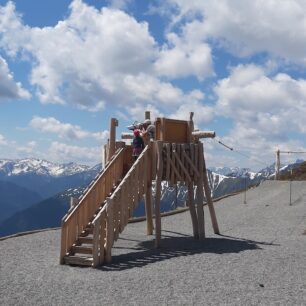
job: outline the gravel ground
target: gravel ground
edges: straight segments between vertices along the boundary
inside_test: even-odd
[[[293,182],[293,192],[292,205],[289,207],[289,183],[270,181],[247,192],[247,204],[243,204],[243,194],[224,199],[215,205],[219,225],[222,235],[213,235],[208,209],[205,210],[206,228],[206,240],[197,242],[191,237],[192,231],[190,216],[188,212],[162,218],[162,248],[155,251],[153,236],[145,236],[145,222],[129,224],[122,236],[115,244],[112,264],[96,269],[58,265],[59,258],[60,230],[48,231],[0,241],[0,305],[191,305],[306,305],[306,182]]]

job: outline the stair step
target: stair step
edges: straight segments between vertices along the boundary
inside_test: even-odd
[[[93,234],[93,227],[86,227],[82,233],[82,236],[87,236],[89,234]]]
[[[80,237],[78,238],[78,242],[81,244],[92,244],[93,242],[93,237],[88,237],[88,236],[86,237]]]
[[[71,251],[73,253],[89,254],[92,254],[93,252],[92,247],[79,246],[75,245],[76,246],[72,246]]]
[[[64,262],[67,264],[75,265],[88,266],[92,266],[93,262],[93,258],[91,257],[87,257],[73,256],[69,255],[71,256],[65,256],[64,258]]]

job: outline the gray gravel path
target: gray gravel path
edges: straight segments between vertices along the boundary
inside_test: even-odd
[[[289,207],[289,182],[265,182],[260,186],[247,192],[247,204],[243,204],[243,193],[217,202],[215,206],[222,236],[212,234],[208,210],[205,211],[207,240],[199,242],[191,238],[192,229],[190,217],[188,212],[162,218],[162,247],[159,251],[153,248],[153,236],[145,236],[145,222],[129,224],[121,238],[117,241],[113,250],[113,263],[98,269],[64,266],[58,265],[60,234],[58,230],[38,233],[0,241],[0,305],[174,305],[306,305],[306,235],[302,234],[306,231],[306,182],[293,182],[293,205]]]

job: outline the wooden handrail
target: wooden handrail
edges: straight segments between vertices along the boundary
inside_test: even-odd
[[[79,209],[79,208],[88,196],[91,191],[93,190],[97,183],[98,182],[103,178],[111,167],[112,167],[124,150],[124,148],[120,148],[116,154],[115,154],[113,159],[108,162],[105,168],[98,177],[92,185],[80,199],[78,205],[76,205],[72,211],[67,214],[62,218],[62,222],[66,222],[75,212],[75,211]]]
[[[79,202],[67,215],[62,218],[61,246],[60,263],[63,263],[64,257],[76,241],[79,235],[85,228],[95,213],[104,202],[111,192],[113,187],[123,177],[123,164],[125,148],[120,148],[101,173],[91,186],[81,198]]]
[[[151,170],[147,168],[145,163],[151,148],[151,144],[148,144],[123,179],[111,195],[106,199],[106,203],[96,216],[92,222],[93,227],[94,225],[93,250],[94,266],[101,265],[105,259],[106,263],[111,261],[111,249],[114,242],[127,224],[133,210],[139,202],[145,192],[149,178],[148,174]],[[105,221],[105,227],[100,225]]]

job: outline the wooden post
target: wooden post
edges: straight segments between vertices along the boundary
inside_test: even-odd
[[[160,247],[161,231],[161,215],[160,210],[161,190],[161,184],[163,168],[163,162],[162,153],[163,143],[162,141],[158,141],[154,143],[156,144],[157,161],[156,182],[156,186],[155,188],[156,192],[155,197],[155,236],[156,234],[155,243],[155,247],[158,248]]]
[[[195,154],[198,158],[198,166],[200,171],[201,169],[199,177],[197,179],[197,188],[196,193],[197,203],[197,207],[198,227],[199,239],[201,240],[205,238],[205,226],[204,221],[205,223],[204,216],[204,202],[203,181],[203,170],[202,172],[203,166],[203,158],[201,158],[201,156],[200,151],[201,153],[200,146],[202,144],[196,144],[195,147]]]
[[[211,219],[215,235],[216,234],[220,234],[220,233],[216,216],[214,208],[213,203],[211,196],[211,190],[210,190],[207,176],[207,172],[205,160],[204,155],[203,145],[200,141],[199,146],[200,152],[199,150],[200,156],[200,166],[202,163],[202,167],[199,169],[203,169],[204,170],[200,172],[203,176],[203,181],[205,193],[206,198],[208,207],[210,212]]]
[[[147,191],[145,194],[145,209],[147,225],[147,235],[152,235],[153,233],[153,227],[152,208],[152,188],[151,183],[148,183]]]
[[[62,220],[61,231],[61,241],[60,258],[60,264],[64,264],[64,256],[66,255],[67,241],[67,227],[66,227],[64,222]]]
[[[96,221],[95,225],[94,223],[93,236],[93,267],[95,267],[99,266],[100,262],[99,258],[100,236],[99,238],[100,232],[100,223],[101,221],[99,217]]]
[[[276,152],[276,156],[275,171],[275,180],[279,180],[280,170],[280,152],[279,148]]]
[[[118,120],[114,118],[111,118],[110,127],[110,132],[109,145],[108,162],[114,154],[116,149],[115,147],[116,143],[116,128],[118,125]]]
[[[111,250],[113,243],[114,237],[113,210],[113,201],[111,198],[107,198],[106,201],[107,201],[106,205],[107,205],[106,211],[107,209],[107,222],[106,227],[107,225],[107,229],[106,238],[107,236],[106,243],[106,250],[105,259],[106,263],[110,263],[111,261]]]
[[[152,162],[151,164],[152,156],[152,151],[149,146],[149,150],[147,153],[145,157],[145,161],[144,165],[145,169],[145,178],[144,182],[145,186],[145,210],[147,225],[147,235],[152,235],[153,233],[153,226],[152,205]]]
[[[188,122],[188,129],[187,142],[191,142],[192,140],[192,133],[194,130],[193,115],[195,114],[192,112],[188,113],[190,114],[190,118]]]
[[[199,239],[198,221],[194,203],[194,192],[193,183],[191,182],[189,183],[188,184],[188,204],[192,222],[193,230],[193,234],[195,239]]]
[[[151,119],[150,116],[150,111],[145,111],[145,119]]]

